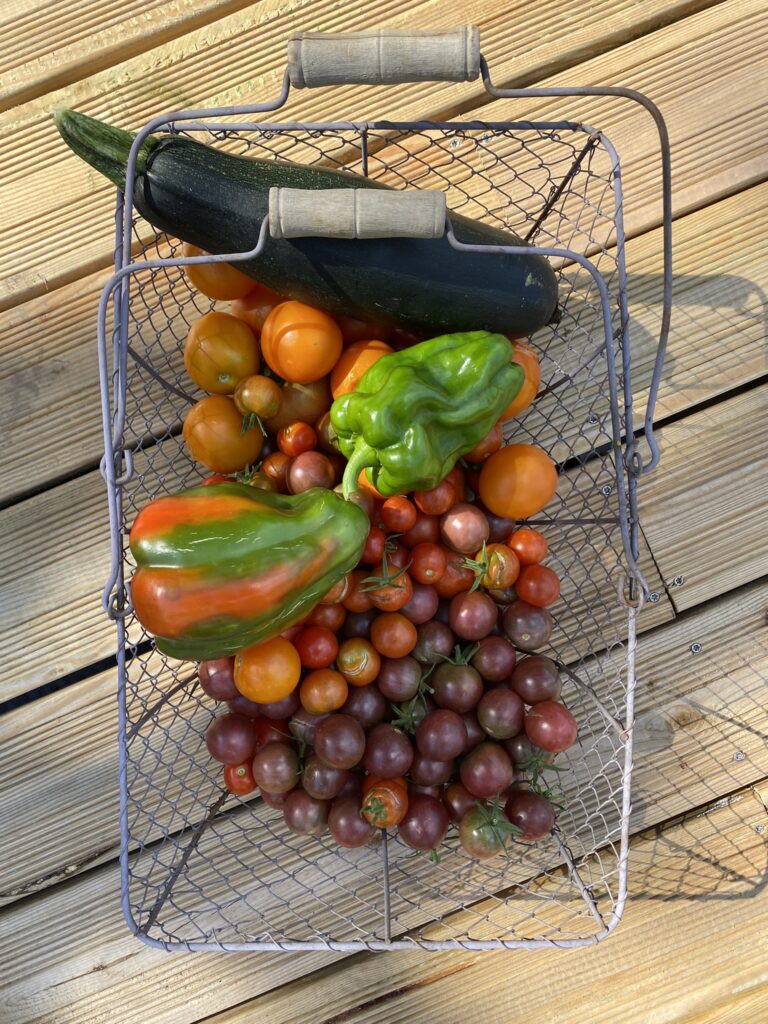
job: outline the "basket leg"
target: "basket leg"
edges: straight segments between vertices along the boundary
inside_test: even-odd
[[[391,914],[390,885],[390,879],[388,849],[388,838],[386,830],[382,830],[382,836],[383,838],[381,850],[382,854],[383,886],[384,926],[384,941],[388,943],[392,941]]]
[[[569,876],[575,885],[598,925],[603,929],[607,928],[602,915],[591,893],[581,877],[577,869],[570,851],[560,837],[555,828],[552,832],[552,836],[567,867]]]
[[[186,866],[192,853],[196,848],[206,828],[214,819],[229,795],[228,790],[224,790],[218,798],[210,807],[207,815],[202,821],[193,827],[193,834],[178,863],[169,875],[162,892],[158,897],[150,910],[146,922],[140,930],[146,934],[156,921],[162,906],[168,898],[176,881]]]

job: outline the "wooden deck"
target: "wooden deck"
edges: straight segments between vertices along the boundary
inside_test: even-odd
[[[0,426],[0,602],[0,794],[0,1022],[10,1024],[297,1024],[428,1022],[547,1024],[756,1024],[768,1020],[768,628],[768,468],[765,213],[768,196],[768,3],[764,0],[594,0],[590,4],[489,0],[448,8],[437,0],[257,0],[7,0],[0,10]],[[108,664],[115,636],[98,603],[109,560],[95,345],[96,302],[109,272],[113,243],[113,190],[62,146],[49,115],[65,105],[133,129],[164,109],[255,102],[278,93],[287,37],[293,29],[358,30],[380,25],[430,27],[467,21],[477,24],[496,84],[630,85],[650,95],[668,119],[673,151],[675,309],[657,416],[663,463],[641,486],[644,563],[660,596],[640,616],[636,756],[630,865],[631,899],[618,933],[597,947],[568,952],[172,955],[146,948],[129,934],[119,911],[115,671]],[[627,256],[634,327],[637,410],[644,407],[659,320],[661,249],[657,164],[649,119],[613,101],[535,101],[525,114],[582,117],[606,130],[624,159],[627,194]],[[510,102],[489,103],[479,84],[305,90],[290,101],[289,117],[509,117]]]

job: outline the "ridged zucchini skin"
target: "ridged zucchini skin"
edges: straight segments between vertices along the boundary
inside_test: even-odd
[[[552,321],[557,303],[557,279],[547,260],[535,254],[509,255],[458,252],[445,238],[424,240],[397,238],[354,240],[318,238],[269,239],[260,257],[236,263],[239,269],[278,292],[333,312],[403,327],[445,332],[485,329],[523,337]],[[270,186],[309,189],[386,187],[355,174],[275,160],[263,160],[232,155],[182,136],[149,137],[140,151],[134,193],[134,207],[155,227],[213,253],[245,251],[254,247],[267,210]],[[57,115],[57,126],[74,151],[122,187],[132,135],[69,110]],[[451,213],[455,236],[465,244],[524,245],[514,234]]]

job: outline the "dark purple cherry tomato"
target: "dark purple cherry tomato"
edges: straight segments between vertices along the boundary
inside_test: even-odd
[[[262,716],[261,705],[250,700],[244,696],[238,693],[236,697],[227,701],[227,705],[230,712],[252,719]]]
[[[510,822],[520,829],[521,834],[517,837],[525,842],[535,842],[551,832],[555,822],[555,814],[553,806],[545,797],[524,788],[514,787],[505,805],[505,813]]]
[[[414,795],[426,795],[438,799],[442,799],[443,790],[443,786],[427,786],[410,783],[408,787],[408,792],[409,796]]]
[[[508,680],[516,665],[516,654],[514,648],[503,636],[487,636],[479,641],[477,650],[473,656],[470,663],[487,682],[495,683]]]
[[[283,809],[284,821],[289,830],[300,835],[319,835],[325,832],[330,804],[329,800],[316,799],[303,790],[297,788],[288,793]]]
[[[422,666],[411,656],[406,656],[401,658],[383,658],[381,664],[376,684],[381,693],[387,700],[398,703],[407,701],[414,697],[418,691],[423,672]],[[368,687],[358,689],[366,690]]]
[[[458,824],[467,812],[478,804],[478,799],[473,795],[458,781],[447,785],[442,796],[443,802],[448,812],[451,822]]]
[[[364,730],[368,730],[383,720],[389,712],[387,701],[376,682],[368,685],[360,687],[353,686],[349,688],[347,700],[341,708],[341,712],[354,718],[361,724]]]
[[[409,801],[408,811],[398,826],[398,834],[407,845],[416,850],[429,851],[437,848],[443,840],[449,824],[448,814],[441,801],[427,795],[415,794]]]
[[[378,615],[378,610],[373,608],[362,612],[347,612],[346,618],[342,627],[342,635],[345,639],[364,638],[369,638],[370,628],[373,621]]]
[[[496,743],[486,741],[478,745],[463,759],[460,769],[460,778],[462,783],[470,793],[482,799],[489,799],[501,792],[511,783],[513,773],[512,762],[503,747]]]
[[[467,739],[466,728],[460,714],[452,710],[441,708],[426,715],[418,725],[415,736],[419,752],[428,759],[438,761],[450,761],[462,754],[465,748]]]
[[[265,717],[274,720],[280,720],[289,718],[300,708],[299,690],[297,686],[290,694],[280,700],[265,704],[258,705],[260,714]]]
[[[427,758],[417,750],[414,754],[409,774],[412,781],[418,785],[427,786],[442,785],[450,780],[454,772],[454,761],[438,761]]]
[[[480,590],[472,592],[463,592],[456,595],[451,601],[449,611],[449,624],[454,633],[463,639],[476,641],[488,636],[496,624],[498,617],[498,611],[492,599]]]
[[[489,527],[489,533],[488,542],[493,543],[505,543],[515,528],[515,521],[511,519],[497,516],[492,513],[483,507],[484,513],[488,521]]]
[[[545,645],[550,638],[554,623],[551,615],[546,609],[537,608],[517,599],[505,609],[502,622],[504,631],[511,642],[520,650],[528,652],[534,651]]]
[[[503,740],[515,736],[520,730],[523,724],[524,706],[522,699],[512,690],[500,688],[496,688],[488,691],[483,695],[477,707],[477,717],[480,724],[486,733],[494,739]]]
[[[338,796],[332,803],[328,816],[328,829],[335,842],[340,846],[347,848],[356,848],[365,845],[375,833],[376,828],[365,820],[361,814],[361,799],[359,795]]]
[[[364,729],[357,720],[346,714],[331,714],[320,722],[315,730],[314,745],[316,755],[325,763],[333,767],[347,769],[354,767],[362,759],[366,743]]]
[[[512,674],[510,681],[510,686],[522,699],[526,704],[531,705],[543,701],[553,701],[559,696],[561,689],[561,683],[560,674],[556,664],[549,658],[539,655],[532,655],[522,660],[517,666]]]
[[[413,592],[410,599],[400,610],[403,615],[417,626],[429,621],[434,617],[439,605],[438,595],[432,586],[417,583],[413,583]]]
[[[304,451],[291,460],[287,473],[287,481],[290,491],[294,494],[298,494],[315,487],[330,489],[334,486],[335,478],[335,473],[333,465],[327,456],[317,451]]]
[[[362,760],[362,765],[369,774],[380,778],[389,779],[401,777],[410,769],[413,758],[413,746],[405,734],[391,725],[382,723],[371,729],[366,738],[364,754]]]
[[[235,685],[233,673],[234,667],[234,656],[229,658],[215,659],[200,662],[198,673],[200,686],[207,695],[216,700],[224,701],[232,700],[238,697],[239,693]]]
[[[334,798],[341,792],[349,777],[348,770],[333,768],[322,763],[319,758],[313,755],[306,762],[302,776],[301,782],[304,789],[309,795],[319,800],[329,800]]]
[[[417,642],[410,655],[423,665],[428,665],[438,663],[443,660],[443,656],[450,656],[456,639],[450,628],[443,623],[433,620],[419,626],[417,632]]]
[[[253,755],[256,743],[256,732],[252,721],[242,715],[226,714],[214,719],[208,727],[205,736],[206,747],[211,756],[221,763],[227,765],[240,764],[250,759]]]
[[[433,690],[433,697],[437,705],[460,714],[469,711],[476,706],[483,694],[483,683],[479,672],[470,665],[445,662],[437,667],[428,680]]]
[[[545,766],[553,762],[555,755],[552,751],[545,751],[531,742],[523,730],[515,736],[504,741],[504,746],[511,758],[516,769],[527,771],[535,769],[537,774]]]
[[[577,739],[577,724],[571,712],[563,705],[554,701],[542,701],[534,705],[525,716],[525,731],[528,738],[542,749],[556,753],[568,749]]]
[[[253,761],[253,773],[259,787],[271,793],[285,793],[294,788],[299,778],[299,766],[297,753],[295,749],[287,744],[274,742],[269,744],[255,755]]]
[[[264,802],[269,806],[276,809],[282,809],[284,806],[287,799],[288,793],[270,793],[262,789],[261,792],[261,796]]]
[[[470,857],[477,859],[488,859],[501,853],[505,848],[505,834],[501,829],[492,827],[492,814],[478,805],[468,810],[461,820],[459,828],[459,837],[461,846]]]

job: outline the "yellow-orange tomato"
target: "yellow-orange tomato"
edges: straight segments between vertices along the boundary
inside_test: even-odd
[[[346,680],[340,672],[326,668],[310,672],[303,680],[299,691],[301,703],[305,710],[313,714],[324,714],[341,708],[348,698],[348,685]]]
[[[385,355],[392,353],[393,349],[380,340],[358,341],[351,345],[343,351],[331,374],[331,388],[334,399],[341,395],[354,391],[357,387],[361,378],[367,369]]]
[[[299,655],[291,642],[279,636],[262,643],[254,645],[239,652],[235,657],[234,676],[235,685],[240,693],[251,701],[264,704],[281,700],[291,694],[298,684],[301,674],[301,663]]]
[[[521,340],[513,340],[514,352],[512,361],[523,368],[525,375],[524,381],[520,391],[500,416],[500,420],[506,420],[512,417],[517,416],[532,404],[539,389],[541,378],[541,370],[538,356],[531,346]]]
[[[202,389],[214,394],[232,394],[242,378],[256,374],[260,364],[259,350],[256,337],[248,325],[227,313],[219,312],[210,312],[194,322],[188,333],[184,351],[184,363],[190,377]]]
[[[203,294],[214,300],[237,300],[249,294],[257,283],[229,263],[211,263],[209,264],[193,264],[184,267],[184,272],[191,285]],[[182,256],[187,257],[206,255],[205,251],[185,241],[182,246]]]
[[[286,301],[285,297],[263,285],[251,281],[252,289],[245,298],[239,298],[231,304],[231,313],[239,319],[244,320],[258,335],[262,331],[264,323],[274,307]]]
[[[275,307],[265,321],[261,337],[262,353],[267,363],[274,372],[288,381],[305,384],[318,380],[331,372],[339,358],[342,348],[341,330],[335,320],[325,312],[299,302],[290,300]]]
[[[243,417],[238,411],[231,397],[223,395],[210,395],[197,402],[186,415],[182,433],[189,451],[193,458],[214,472],[228,474],[237,472],[258,459],[263,445],[263,434],[257,425],[243,431]]]
[[[558,476],[555,464],[541,449],[525,444],[514,444],[501,449],[490,456],[480,472],[479,491],[482,502],[494,515],[512,519],[523,519],[539,512],[546,506],[555,494]]]

